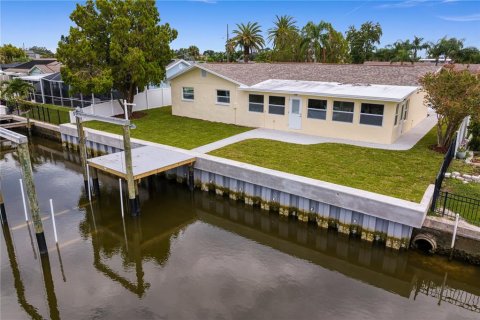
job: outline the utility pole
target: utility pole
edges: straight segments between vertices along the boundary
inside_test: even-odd
[[[229,27],[227,23],[227,38],[226,47],[227,59],[227,63],[230,62],[229,46]]]

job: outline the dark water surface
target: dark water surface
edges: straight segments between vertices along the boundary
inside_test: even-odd
[[[412,251],[399,253],[307,225],[278,217],[227,199],[197,191],[192,195],[185,186],[159,178],[141,187],[142,215],[135,219],[127,215],[123,221],[120,212],[118,180],[101,174],[101,196],[90,205],[84,191],[80,166],[74,155],[63,151],[60,144],[36,138],[32,151],[35,179],[49,251],[49,259],[42,261],[31,241],[28,227],[25,223],[18,179],[21,174],[15,154],[5,150],[0,156],[2,186],[9,224],[3,227],[0,239],[1,257],[1,319],[49,318],[54,319],[476,319],[480,319],[480,268],[449,261],[439,257],[427,257]],[[60,250],[55,247],[52,222],[49,216],[49,197],[54,201]],[[31,225],[31,236],[36,239]]]

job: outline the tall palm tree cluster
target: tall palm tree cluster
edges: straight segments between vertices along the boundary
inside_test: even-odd
[[[426,50],[428,57],[435,59],[436,65],[441,61],[446,62],[448,58],[458,63],[480,63],[480,50],[474,47],[468,47],[464,48],[464,40],[444,37],[436,42],[428,42],[424,41],[424,38],[414,36],[413,40],[397,41],[392,45],[388,45],[375,51],[374,59],[380,61],[400,62],[400,64],[409,63],[413,63],[419,60],[419,51]]]
[[[333,63],[338,63],[347,62],[348,54],[348,44],[342,33],[335,30],[330,23],[323,21],[318,23],[308,22],[303,28],[299,29],[293,17],[286,15],[281,16],[277,16],[274,22],[274,26],[267,31],[267,40],[273,45],[273,49],[264,49],[265,45],[265,41],[262,35],[261,27],[257,22],[239,23],[234,31],[234,37],[229,40],[226,45],[227,52],[233,53],[237,47],[243,49],[243,58],[244,62],[248,62],[253,55],[260,56],[259,60],[274,61],[299,61]]]
[[[177,50],[174,54],[180,58],[190,57],[197,60],[228,62],[237,61],[243,57],[243,61],[247,62],[252,59],[259,62],[310,62],[333,63],[363,63],[367,61],[382,61],[397,62],[401,64],[412,63],[419,60],[420,52],[425,50],[428,56],[435,59],[437,63],[443,60],[445,62],[449,58],[458,63],[480,63],[480,52],[478,48],[472,47],[463,48],[464,40],[444,37],[436,42],[427,42],[421,37],[416,36],[411,40],[399,40],[382,48],[375,47],[380,43],[382,32],[381,24],[368,21],[362,24],[358,29],[352,25],[344,34],[334,28],[332,24],[323,20],[317,23],[311,21],[301,28],[299,28],[295,19],[288,15],[275,17],[272,28],[265,31],[268,37],[264,38],[261,26],[257,22],[239,23],[233,33],[233,37],[227,40],[224,52],[216,52],[212,50],[206,50],[201,56],[197,47],[193,46]],[[270,43],[271,48],[265,46]]]

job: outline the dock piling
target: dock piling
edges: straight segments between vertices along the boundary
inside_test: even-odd
[[[25,221],[29,222],[28,221],[28,216],[26,203],[24,189],[23,187],[23,183],[22,179],[19,179],[19,181],[21,192],[23,205],[25,217]]]
[[[127,184],[127,188],[129,203],[130,212],[132,216],[137,216],[140,214],[140,210],[138,198],[136,190],[135,183],[133,176],[132,157],[130,135],[130,125],[124,125],[123,130],[125,162],[125,168]]]
[[[29,151],[28,148],[28,142],[18,144],[18,151],[19,161],[21,165],[22,171],[26,186],[28,199],[37,240],[39,250],[41,255],[48,255],[48,251],[45,238],[42,221],[39,213],[39,209],[37,197],[33,178],[33,174]]]
[[[85,134],[83,128],[82,120],[80,117],[76,117],[76,122],[78,138],[78,142],[80,157],[81,163],[83,170],[83,175],[84,181],[85,191],[88,192],[88,185],[87,166],[87,162],[86,143]]]

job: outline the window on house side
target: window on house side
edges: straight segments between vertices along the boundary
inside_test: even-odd
[[[409,104],[409,100],[407,100],[405,106],[403,116],[403,120],[406,120],[408,116]]]
[[[252,112],[256,112],[263,113],[264,111],[264,96],[262,95],[249,94],[249,111]]]
[[[398,123],[399,116],[400,104],[398,104],[396,105],[395,118],[394,125],[396,126]]]
[[[182,90],[182,96],[183,100],[189,100],[193,101],[194,99],[194,88],[192,87],[183,87]]]
[[[228,90],[217,90],[217,103],[228,104],[230,103],[230,91]]]
[[[335,121],[342,122],[353,123],[354,105],[354,103],[352,102],[338,101],[334,101],[333,110],[332,120]]]
[[[383,123],[384,105],[378,104],[362,103],[361,105],[360,124],[363,124],[377,126],[382,126]]]
[[[307,116],[308,118],[319,119],[325,120],[326,118],[327,102],[327,100],[309,99],[308,99],[308,109]]]
[[[285,97],[273,96],[269,96],[269,112],[270,114],[283,115],[285,114]]]

